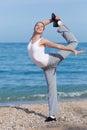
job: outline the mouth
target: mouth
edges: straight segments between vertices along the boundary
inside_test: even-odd
[[[42,32],[43,30],[42,29],[38,29],[36,30]]]

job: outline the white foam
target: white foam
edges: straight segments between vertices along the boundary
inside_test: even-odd
[[[68,97],[68,98],[71,97],[71,98],[76,97],[81,97],[83,95],[87,94],[87,91],[83,91],[81,92],[66,92],[68,93],[62,92],[58,92],[58,94],[59,96],[64,98],[65,96],[65,98]]]

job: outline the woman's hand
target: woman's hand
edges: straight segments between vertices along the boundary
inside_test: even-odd
[[[55,15],[53,12],[51,16],[52,21],[55,21],[58,20],[56,21],[60,20],[60,17]]]
[[[57,17],[56,15],[55,20],[61,20],[61,19],[58,15]]]

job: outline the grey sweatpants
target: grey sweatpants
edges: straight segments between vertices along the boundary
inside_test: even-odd
[[[56,68],[59,63],[68,56],[71,52],[62,50],[61,50],[57,53],[50,53],[49,56],[50,54],[49,62],[48,66],[43,69],[45,74],[47,84],[48,88],[48,101],[49,111],[49,115],[54,115],[58,114],[58,108],[57,95],[57,91],[56,76]],[[75,47],[79,44],[78,43],[76,39],[72,33],[71,34],[70,30],[64,25],[60,27],[59,28],[57,32],[61,34],[67,42],[68,44],[67,46],[71,48],[77,48]]]

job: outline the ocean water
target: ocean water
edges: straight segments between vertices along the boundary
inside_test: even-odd
[[[0,43],[0,101],[1,105],[3,103],[22,102],[32,101],[36,102],[41,101],[46,101],[47,99],[47,88],[43,71],[40,69],[34,64],[33,64],[28,55],[27,48],[28,43]],[[57,68],[57,83],[58,99],[62,101],[63,100],[69,100],[76,99],[74,100],[83,99],[87,99],[87,43],[79,43],[79,47],[78,45],[77,49],[82,49],[86,50],[86,53],[75,56],[71,53],[68,58],[61,62]],[[47,52],[53,51],[53,52],[58,50],[47,48]]]

